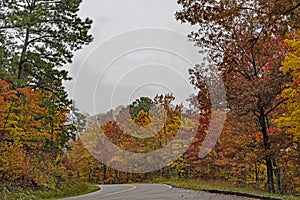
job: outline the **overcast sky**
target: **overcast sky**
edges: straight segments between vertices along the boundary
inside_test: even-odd
[[[94,22],[91,32],[94,36],[94,40],[91,44],[80,51],[75,53],[74,62],[70,65],[66,66],[74,80],[65,84],[71,99],[75,99],[78,107],[82,112],[87,112],[91,114],[102,112],[102,113],[114,108],[121,104],[126,105],[130,103],[141,96],[148,96],[152,98],[157,94],[173,93],[176,98],[176,103],[182,103],[187,106],[186,98],[192,93],[195,93],[193,86],[189,84],[188,68],[192,67],[195,63],[201,63],[201,55],[197,53],[197,48],[194,48],[192,43],[188,42],[186,36],[193,28],[188,25],[183,25],[175,20],[174,13],[180,9],[175,0],[84,0],[81,6],[80,16],[92,18]]]

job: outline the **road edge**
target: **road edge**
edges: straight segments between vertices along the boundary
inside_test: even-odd
[[[226,190],[207,189],[201,189],[197,190],[188,188],[180,187],[178,187],[169,183],[163,183],[171,187],[185,189],[197,191],[201,191],[206,192],[217,194],[231,195],[243,197],[255,198],[263,200],[285,200],[282,198],[268,197],[260,195],[248,193],[234,191]]]
[[[72,198],[76,198],[86,196],[94,195],[96,193],[101,192],[102,188],[101,190],[101,185],[93,185],[98,187],[98,190],[92,192],[79,195],[66,197],[61,198],[57,198],[57,200],[68,200],[66,199],[71,200]]]

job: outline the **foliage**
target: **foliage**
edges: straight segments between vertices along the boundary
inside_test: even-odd
[[[239,116],[232,111],[227,114],[228,119],[225,125],[221,136],[216,147],[203,159],[198,158],[199,151],[204,140],[209,127],[211,114],[209,109],[196,114],[190,111],[183,112],[180,107],[172,106],[172,97],[168,95],[159,97],[158,96],[154,100],[155,104],[152,110],[157,106],[164,106],[167,111],[165,114],[166,122],[159,125],[160,129],[152,125],[159,121],[163,121],[164,115],[153,115],[149,112],[150,123],[145,126],[135,126],[137,118],[131,119],[126,107],[118,108],[118,115],[112,118],[113,111],[93,117],[94,121],[94,125],[89,127],[82,135],[85,141],[84,146],[96,156],[101,155],[101,159],[105,159],[111,162],[118,162],[120,158],[112,157],[97,141],[90,139],[95,137],[99,131],[103,131],[109,139],[112,142],[119,148],[132,152],[144,153],[154,151],[168,144],[178,132],[178,130],[188,133],[192,127],[189,119],[194,115],[200,115],[197,133],[192,143],[185,153],[175,161],[162,169],[154,172],[133,174],[118,171],[102,164],[98,166],[91,164],[88,166],[81,161],[92,163],[93,158],[87,151],[82,149],[80,154],[77,149],[72,156],[74,161],[78,155],[78,170],[83,169],[79,176],[87,181],[89,171],[93,174],[98,173],[99,183],[116,183],[139,182],[143,180],[152,180],[158,177],[171,178],[183,178],[187,180],[196,182],[226,181],[228,188],[237,187],[243,185],[252,188],[254,193],[260,193],[267,190],[267,169],[265,163],[265,156],[264,141],[262,132],[258,129],[256,123],[248,120],[250,116],[244,115]],[[269,152],[272,156],[272,162],[274,171],[275,185],[275,189],[287,194],[298,194],[300,189],[298,180],[299,172],[297,167],[299,160],[299,149],[295,143],[291,143],[292,137],[283,130],[275,127],[272,123],[267,130],[269,134],[269,139],[271,144]],[[156,133],[150,137],[144,138],[140,136],[147,131]],[[95,125],[98,122],[104,123],[101,127]],[[140,113],[145,113],[142,109]],[[274,118],[273,113],[270,118]],[[164,102],[170,102],[165,105]],[[85,154],[85,157],[80,157]]]
[[[182,188],[195,190],[204,191],[210,191],[212,192],[217,191],[222,194],[223,193],[227,194],[234,193],[241,194],[241,196],[246,197],[250,195],[260,196],[263,200],[263,198],[269,199],[267,198],[273,198],[277,199],[278,198],[282,199],[281,198],[289,200],[295,200],[299,199],[299,197],[291,195],[285,195],[271,194],[266,192],[258,191],[246,185],[239,185],[237,186],[228,184],[226,181],[218,180],[208,181],[196,180],[174,179],[156,178],[150,182],[157,183],[162,183],[170,185],[177,188]]]
[[[1,160],[0,177],[1,181],[9,181],[26,186],[54,188],[59,181],[65,177],[64,168],[60,163],[60,159],[67,142],[63,130],[59,127],[63,127],[67,120],[65,114],[65,110],[55,111],[55,117],[49,116],[50,108],[45,105],[47,96],[41,91],[36,91],[26,88],[22,88],[12,89],[12,86],[1,79],[0,91],[2,99],[1,104],[0,127],[1,137],[0,144]]]
[[[81,0],[70,1],[66,0],[51,1],[35,0],[9,0],[0,2],[0,156],[0,181],[13,187],[40,189],[55,189],[68,180],[66,169],[62,162],[62,160],[71,140],[75,140],[76,127],[69,120],[71,102],[63,86],[63,81],[70,80],[67,71],[61,69],[62,66],[72,61],[73,53],[92,41],[92,36],[88,33],[92,22],[89,18],[82,20],[78,15]]]
[[[72,61],[73,53],[92,41],[92,36],[88,34],[92,22],[89,18],[82,20],[78,15],[80,0],[69,1],[65,0],[52,1],[34,0],[9,0],[0,2],[0,182],[0,194],[4,199],[21,198],[33,199],[42,197],[47,198],[68,196],[74,194],[74,189],[84,193],[89,187],[83,182],[100,183],[120,183],[139,182],[158,178],[171,180],[176,186],[198,189],[219,189],[258,192],[266,191],[290,194],[300,194],[299,96],[300,75],[299,66],[300,34],[299,27],[299,13],[300,3],[296,0],[283,0],[267,2],[262,0],[213,1],[209,0],[177,0],[182,7],[176,14],[176,19],[197,26],[198,30],[190,34],[189,38],[205,52],[207,56],[203,63],[189,70],[191,83],[198,91],[189,98],[192,110],[185,110],[182,105],[172,105],[175,98],[172,94],[158,95],[152,100],[148,97],[141,97],[129,105],[120,106],[115,110],[93,116],[80,113],[74,103],[72,107],[62,83],[70,78],[62,66]],[[100,156],[111,163],[119,163],[120,159],[111,155],[98,140],[93,140],[99,132],[103,132],[111,142],[121,149],[132,152],[143,153],[155,151],[169,144],[180,131],[185,137],[172,147],[179,147],[182,140],[192,140],[190,147],[177,160],[160,170],[152,172],[131,174],[115,170],[99,162],[93,155]],[[203,160],[198,157],[199,151],[210,127],[212,103],[210,97],[216,78],[221,74],[226,89],[229,107],[222,135],[213,150]],[[195,138],[187,138],[190,132],[196,132]],[[146,164],[136,162],[136,166]],[[213,91],[217,96],[219,91]],[[242,189],[238,185],[247,187]]]
[[[153,101],[148,97],[141,97],[141,98],[136,100],[132,103],[129,105],[129,109],[130,115],[132,119],[136,118],[140,111],[142,110],[147,113],[148,113],[151,108],[153,105]]]
[[[35,85],[37,87],[44,87],[48,89],[54,89],[56,82],[67,79],[67,72],[59,70],[57,68],[71,62],[73,51],[81,49],[83,45],[88,44],[92,39],[91,35],[87,34],[92,22],[89,18],[82,20],[77,14],[81,0],[68,1],[66,0],[53,1],[33,0],[26,1],[24,0],[18,1],[10,0],[1,2],[0,19],[0,24],[1,46],[5,47],[4,51],[8,60],[1,70],[8,75],[10,80],[22,80],[23,84]]]
[[[300,105],[299,101],[300,97],[300,31],[298,30],[292,35],[290,39],[285,40],[285,42],[291,49],[284,61],[283,65],[280,69],[286,74],[290,74],[292,81],[286,84],[286,88],[283,90],[282,95],[289,100],[286,103],[287,110],[276,122],[282,127],[287,127],[288,132],[294,135],[295,139],[298,140],[300,139]]]
[[[88,151],[84,146],[82,142],[79,137],[79,139],[73,142],[72,145],[72,151],[65,155],[63,159],[64,166],[65,166],[68,173],[69,179],[73,180],[77,180],[80,182],[98,183],[100,182],[100,178],[101,170],[104,166],[92,155]]]
[[[60,188],[57,188],[49,190],[25,190],[25,192],[23,188],[14,188],[8,185],[1,185],[1,191],[3,191],[1,194],[3,200],[18,199],[30,200],[47,199],[51,199],[64,198],[74,196],[81,195],[97,191],[100,187],[86,183],[78,182],[64,182]]]
[[[178,3],[182,5],[182,9],[176,13],[176,18],[184,23],[189,23],[198,27],[198,31],[190,33],[189,38],[207,54],[207,62],[197,66],[190,71],[192,78],[192,83],[202,92],[206,93],[203,83],[205,81],[201,75],[208,71],[212,73],[222,73],[227,93],[230,110],[239,117],[243,115],[246,116],[245,120],[252,121],[252,124],[256,124],[257,131],[261,131],[263,135],[263,146],[265,158],[264,158],[267,169],[267,175],[268,191],[275,192],[273,175],[274,157],[270,150],[272,147],[268,130],[273,125],[269,123],[270,116],[286,99],[281,95],[282,89],[282,85],[288,81],[288,77],[279,71],[282,62],[285,55],[284,51],[281,47],[281,43],[286,33],[291,30],[299,27],[299,9],[300,5],[298,1],[276,1],[268,2],[260,0],[250,1],[245,0],[231,1],[189,0],[179,0]],[[213,66],[217,66],[219,72],[212,72]]]

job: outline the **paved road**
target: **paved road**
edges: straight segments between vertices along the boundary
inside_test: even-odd
[[[216,194],[209,193],[200,191],[188,190],[184,189],[172,188],[170,186],[162,184],[127,184],[121,185],[115,184],[117,185],[99,185],[101,188],[101,190],[93,193],[76,197],[67,198],[64,200],[104,200],[102,199],[109,200],[197,200],[201,199],[206,200],[249,200],[252,198],[247,198],[228,195]]]

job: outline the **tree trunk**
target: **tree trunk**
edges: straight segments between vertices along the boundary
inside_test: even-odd
[[[29,35],[30,33],[28,28],[27,27],[26,31],[23,47],[21,54],[21,55],[18,68],[18,80],[22,80],[24,76],[25,67],[26,59],[26,55],[29,39]]]
[[[275,160],[272,162],[274,162],[274,166],[275,166],[274,172],[276,177],[276,182],[278,190],[279,193],[282,194],[283,194],[282,181],[282,177],[281,168],[279,160],[278,159],[277,164]]]
[[[273,172],[272,161],[269,155],[266,155],[265,158],[267,169],[267,182],[268,192],[273,193],[275,193],[274,182],[273,176]]]
[[[150,173],[146,172],[144,174],[144,180],[148,180],[149,174]]]
[[[258,169],[257,162],[255,162],[255,174],[256,186],[259,180],[259,173]]]
[[[190,171],[189,166],[186,166],[184,174],[184,178],[186,181],[189,177]]]
[[[106,165],[103,164],[103,180],[104,182],[107,178],[106,176],[106,172],[107,170]]]
[[[266,117],[264,113],[264,109],[262,108],[260,108],[260,113],[259,120],[263,136],[263,140],[265,151],[265,159],[267,170],[267,184],[268,192],[273,193],[275,193],[274,182],[273,176],[273,172],[272,159],[270,153],[270,145],[269,136],[267,130],[267,124]]]
[[[167,167],[165,170],[165,177],[166,179],[170,179],[171,175],[170,174],[170,167]]]

